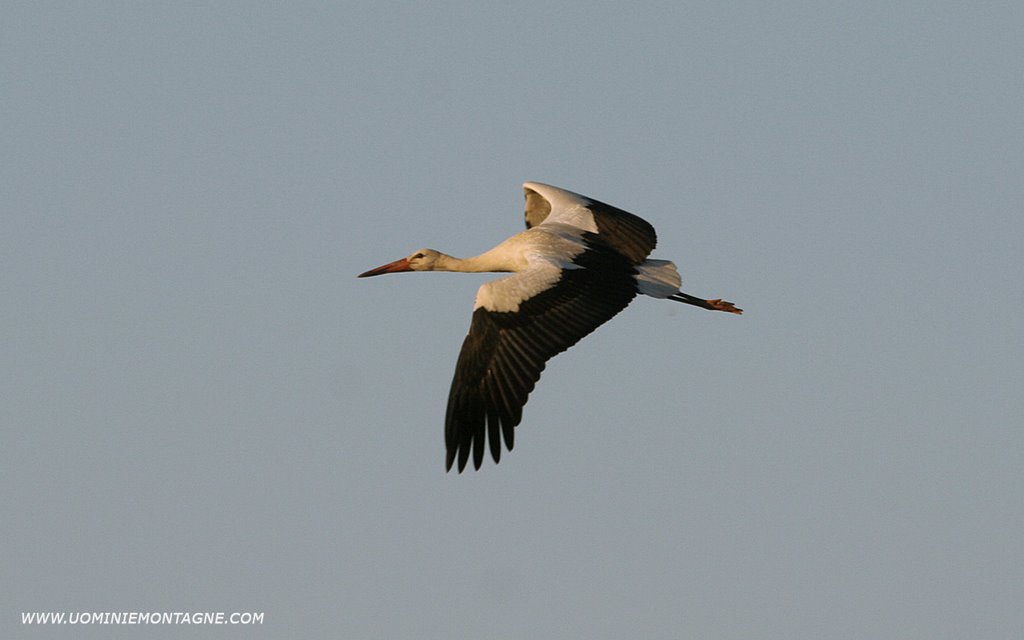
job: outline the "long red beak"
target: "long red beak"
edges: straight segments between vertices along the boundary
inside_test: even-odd
[[[403,258],[367,271],[356,276],[360,278],[379,275],[387,273],[406,272],[412,270],[407,259]]]

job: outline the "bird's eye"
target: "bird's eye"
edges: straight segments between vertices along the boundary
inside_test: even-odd
[[[412,259],[421,259],[425,257],[426,256],[422,253],[416,253],[413,257],[412,255]]]

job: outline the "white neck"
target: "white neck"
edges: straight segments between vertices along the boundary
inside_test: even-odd
[[[486,272],[503,272],[516,271],[518,265],[502,252],[493,249],[477,256],[462,259],[441,253],[433,266],[433,271],[443,271],[473,273]]]

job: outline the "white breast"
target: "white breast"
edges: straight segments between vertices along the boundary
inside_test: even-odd
[[[522,302],[554,286],[559,280],[563,270],[580,268],[573,263],[573,259],[587,249],[578,228],[560,224],[546,224],[528,230],[510,238],[485,254],[515,255],[517,266],[515,275],[486,283],[479,288],[474,309],[482,307],[490,311],[501,312],[517,312]]]

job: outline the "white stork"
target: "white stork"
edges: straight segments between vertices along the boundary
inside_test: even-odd
[[[510,272],[514,274],[485,284],[478,289],[471,325],[457,361],[445,418],[446,469],[450,470],[457,457],[461,474],[472,452],[475,469],[482,465],[486,438],[495,464],[500,461],[502,437],[508,450],[513,448],[515,427],[521,422],[522,409],[549,359],[572,346],[626,307],[637,293],[678,301],[711,310],[741,313],[732,303],[695,297],[678,290],[682,281],[672,261],[646,259],[656,245],[656,232],[648,222],[632,214],[584,196],[546,184],[530,182],[524,183],[526,229],[476,257],[459,259],[431,249],[421,249],[404,258],[359,274],[359,278],[406,271]]]

